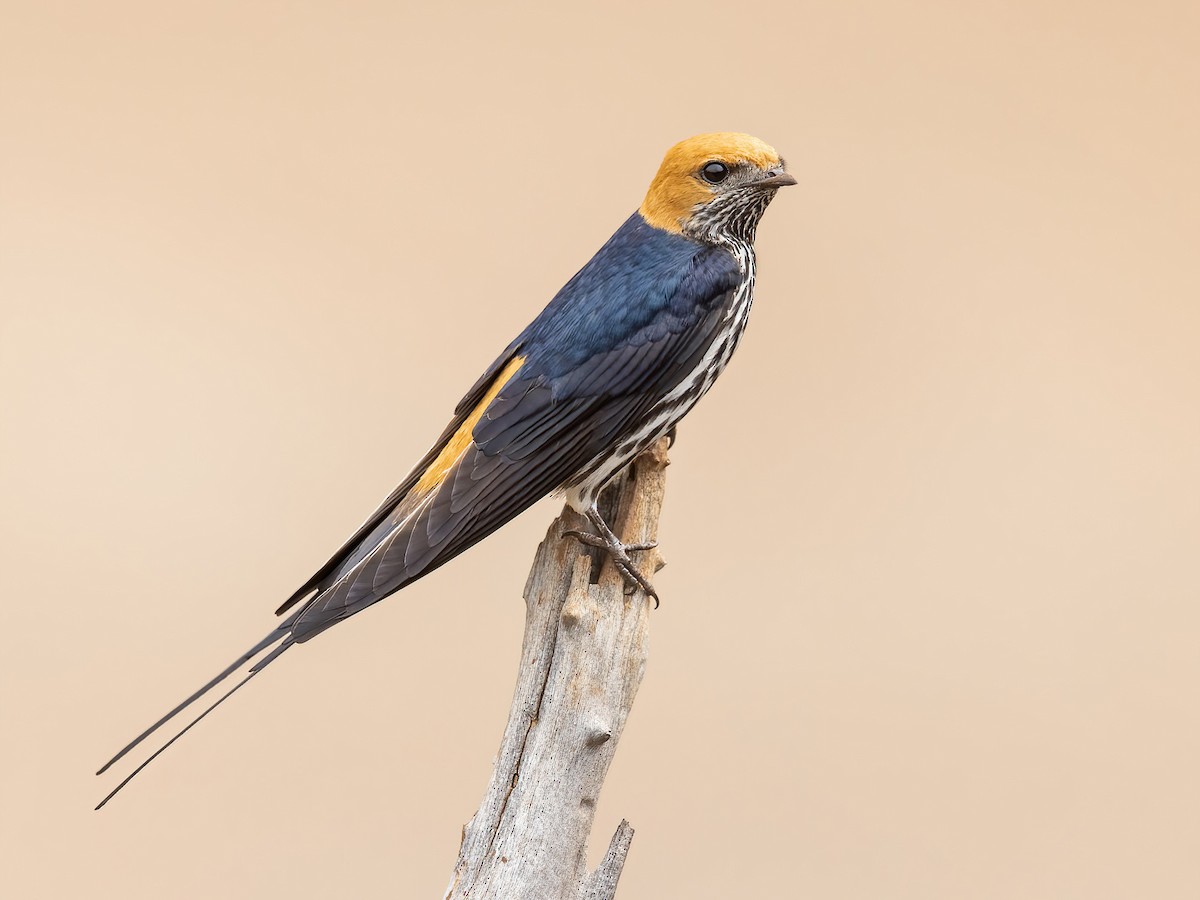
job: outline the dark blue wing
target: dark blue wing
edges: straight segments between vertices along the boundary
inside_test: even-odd
[[[652,405],[693,372],[720,329],[741,275],[731,254],[650,228],[636,215],[605,245],[499,359],[459,407],[457,418],[423,463],[310,586],[320,590],[292,627],[296,640],[305,640],[445,563],[581,472],[592,461],[633,433]],[[478,414],[469,438],[431,489],[422,491],[430,466],[440,466],[457,430],[471,420],[472,406]],[[518,365],[506,376],[505,364]]]

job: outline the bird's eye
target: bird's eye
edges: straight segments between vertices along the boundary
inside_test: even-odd
[[[714,184],[720,183],[726,179],[729,173],[729,169],[725,164],[718,161],[710,161],[703,166],[701,170],[702,177],[708,182]]]

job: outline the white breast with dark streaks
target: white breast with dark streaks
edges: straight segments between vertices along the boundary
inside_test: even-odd
[[[580,513],[592,505],[605,484],[628,463],[674,427],[713,385],[730,360],[743,334],[753,300],[755,277],[755,255],[752,245],[743,241],[730,239],[722,242],[736,259],[743,277],[726,312],[722,327],[695,368],[649,410],[642,426],[633,434],[627,437],[612,453],[593,461],[584,470],[584,477],[566,488],[566,502]]]

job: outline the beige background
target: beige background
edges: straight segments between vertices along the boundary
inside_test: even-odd
[[[427,446],[476,375],[638,203],[664,149],[693,132],[736,128],[775,143],[801,181],[770,209],[760,235],[760,297],[732,369],[681,430],[670,480],[650,669],[599,809],[597,845],[624,815],[638,828],[620,898],[1194,898],[1200,895],[1200,469],[1200,116],[1200,16],[1194,3],[805,3],[537,6],[144,2],[5,5],[0,36],[3,564],[2,890],[9,897],[233,898],[439,897],[499,738],[517,658],[526,567],[558,504],[548,500],[460,561],[290,656],[175,748],[103,814],[90,808],[115,781],[90,774],[115,748],[269,627],[272,609],[351,531]]]

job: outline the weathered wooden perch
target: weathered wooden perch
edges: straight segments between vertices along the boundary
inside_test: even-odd
[[[647,658],[649,615],[653,603],[640,591],[626,596],[623,579],[608,560],[563,532],[572,529],[587,530],[587,522],[566,507],[539,547],[525,590],[527,612],[522,654],[511,710],[489,787],[479,809],[466,828],[445,900],[612,900],[634,831],[625,821],[620,824],[601,865],[592,873],[586,871],[587,845],[599,793],[642,678]],[[630,471],[616,479],[601,499],[601,512],[626,544],[654,540],[664,494],[668,442],[665,438],[635,461]],[[656,549],[633,554],[641,570],[649,576],[663,565]]]

